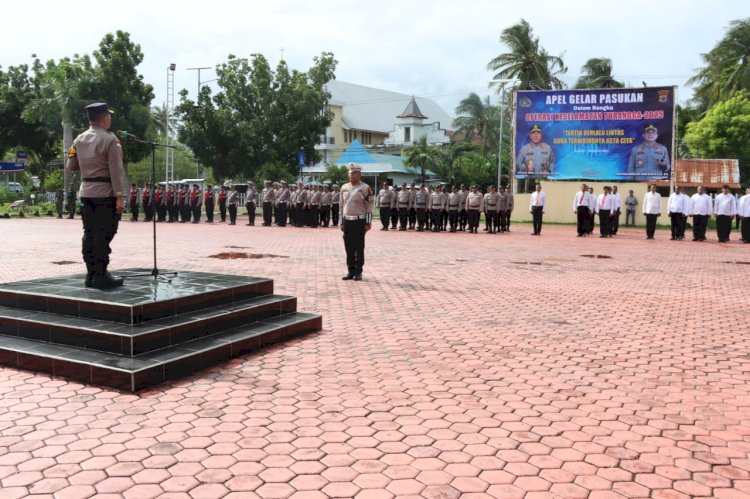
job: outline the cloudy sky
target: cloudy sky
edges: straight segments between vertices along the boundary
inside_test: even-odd
[[[155,90],[154,105],[165,102],[167,65],[175,62],[175,91],[186,88],[194,95],[198,82],[197,72],[186,68],[216,65],[225,61],[228,54],[243,56],[260,52],[275,66],[282,54],[291,68],[306,70],[315,56],[324,51],[333,52],[338,61],[337,80],[433,98],[452,114],[457,103],[470,92],[489,94],[487,62],[506,49],[499,42],[500,31],[524,18],[530,23],[544,48],[554,55],[562,55],[569,69],[563,79],[572,86],[587,58],[611,57],[616,77],[635,86],[679,85],[678,98],[684,102],[692,92],[684,83],[701,64],[700,54],[709,51],[724,34],[730,21],[750,16],[750,6],[745,0],[681,1],[675,0],[618,2],[587,0],[529,1],[493,0],[382,0],[375,2],[340,0],[248,0],[237,2],[221,0],[134,0],[118,2],[88,2],[24,0],[3,5],[3,39],[0,62],[3,67],[31,61],[31,53],[45,60],[93,52],[104,34],[118,30],[130,32],[132,40],[141,45],[145,58],[139,70]],[[200,72],[203,82],[216,77],[212,69]]]

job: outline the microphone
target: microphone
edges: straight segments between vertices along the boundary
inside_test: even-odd
[[[129,133],[129,132],[121,130],[117,130],[115,133],[117,137],[124,140],[127,139],[132,139],[137,140],[137,137],[134,135]]]

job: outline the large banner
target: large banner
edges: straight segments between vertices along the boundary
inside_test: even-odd
[[[516,96],[516,109],[514,165],[516,178],[583,179],[606,181],[670,180],[672,164],[672,141],[674,117],[674,87],[650,87],[634,89],[569,90],[549,91],[517,91]]]

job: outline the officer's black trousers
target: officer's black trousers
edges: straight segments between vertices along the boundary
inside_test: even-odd
[[[263,220],[263,224],[266,226],[271,226],[272,222],[273,206],[271,202],[263,202],[262,206]]]
[[[611,210],[599,210],[600,228],[600,236],[606,236],[610,235],[610,222]]]
[[[230,223],[232,224],[236,224],[237,212],[237,205],[235,204],[229,204],[228,207]]]
[[[495,210],[487,210],[489,211],[485,211],[485,221],[486,227],[489,232],[494,232],[495,220],[497,213]]]
[[[305,223],[305,215],[306,211],[304,209],[304,203],[296,203],[296,210],[295,227],[303,227]]]
[[[349,220],[343,219],[343,236],[346,252],[348,273],[351,275],[358,275],[362,273],[365,257],[364,253],[365,247],[365,219],[355,220]]]
[[[580,204],[577,208],[577,231],[578,235],[585,235],[588,231],[588,218],[589,210],[588,206],[580,206]]]
[[[332,222],[333,226],[338,226],[339,224],[339,210],[340,204],[338,203],[334,203],[331,210],[332,214]]]
[[[618,209],[612,213],[612,216],[610,220],[610,234],[617,234],[619,227],[619,226],[621,211]]]
[[[388,230],[390,221],[391,209],[390,207],[383,207],[381,206],[379,211],[380,217],[381,222],[383,230]]]
[[[193,222],[199,222],[201,217],[201,206],[197,204],[193,206],[191,206]]]
[[[435,231],[440,231],[441,217],[441,210],[437,209],[434,209],[430,212],[432,224],[432,230]]]
[[[206,203],[205,206],[205,210],[208,222],[213,222],[214,212],[214,203]]]
[[[139,206],[136,204],[132,204],[130,207],[131,216],[131,220],[134,221],[138,221],[139,213]],[[62,211],[58,209],[58,214],[61,215]]]
[[[109,263],[110,245],[117,231],[121,216],[116,213],[116,198],[81,198],[83,227],[82,252],[84,262],[89,266],[102,265],[106,267]]]
[[[407,228],[408,219],[409,215],[409,210],[406,208],[399,208],[398,213],[399,213],[400,225],[400,229],[402,230],[406,230]]]
[[[750,243],[750,217],[741,217],[741,231],[743,243],[747,244]]]
[[[532,206],[533,231],[536,235],[541,233],[543,214],[543,206]]]
[[[458,211],[453,210],[455,211],[449,211],[449,220],[451,231],[455,231],[457,227],[459,215],[458,217]]]
[[[479,210],[475,210],[469,209],[467,212],[467,220],[468,226],[472,229],[478,228],[480,216]]]
[[[322,205],[321,208],[321,222],[322,226],[327,227],[329,227],[330,223],[330,205]]]
[[[252,226],[254,226],[256,213],[255,215],[256,208],[254,202],[249,202],[251,203],[246,203],[245,208],[246,206],[248,217],[248,223]]]
[[[719,241],[729,241],[732,227],[732,222],[733,216],[721,215],[717,215],[716,220],[716,224],[717,234]]]
[[[397,227],[398,222],[399,218],[399,210],[395,208],[391,208],[391,228],[395,230]]]
[[[655,214],[646,214],[647,223],[646,226],[647,237],[652,238],[654,237],[656,227],[657,215]]]
[[[225,222],[226,221],[227,207],[226,202],[219,202],[219,206],[220,218],[221,222]]]
[[[287,214],[287,203],[279,203],[277,206],[277,224],[281,227],[286,226]]]
[[[461,230],[465,229],[465,228],[467,224],[467,212],[465,208],[461,208],[459,214],[459,225]]]
[[[418,230],[423,230],[427,221],[427,214],[426,209],[422,208],[418,208],[416,211],[417,220],[418,226]]]
[[[409,211],[409,226],[413,229],[415,225],[416,219],[417,217],[415,208],[411,208]]]
[[[708,221],[709,215],[693,215],[693,238],[699,241],[704,240],[706,236],[706,232]]]

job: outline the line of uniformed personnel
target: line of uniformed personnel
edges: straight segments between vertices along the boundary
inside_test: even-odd
[[[442,186],[428,187],[422,184],[418,189],[413,182],[410,187],[404,182],[399,190],[385,182],[376,197],[376,205],[380,212],[381,230],[401,230],[431,231],[436,232],[445,231],[454,232],[467,230],[477,234],[482,213],[485,218],[485,230],[489,233],[505,232],[510,230],[511,214],[514,208],[514,196],[507,188],[501,187],[499,193],[496,186],[490,186],[484,194],[473,184],[469,190],[463,183],[459,188],[454,185],[444,190]]]
[[[207,223],[213,223],[217,205],[221,222],[227,222],[228,215],[230,225],[236,225],[237,210],[240,197],[235,185],[223,186],[216,193],[210,184],[203,192],[198,184],[193,184],[192,188],[186,184],[165,186],[159,183],[154,189],[149,182],[141,188],[132,183],[128,196],[128,209],[131,214],[131,221],[136,222],[143,211],[144,221],[191,223],[200,223],[203,212]],[[325,227],[339,226],[339,187],[314,184],[299,184],[290,186],[284,181],[274,183],[266,181],[262,190],[257,190],[254,182],[248,181],[244,196],[244,202],[248,217],[247,226],[255,226],[256,209],[261,207],[262,225]]]

